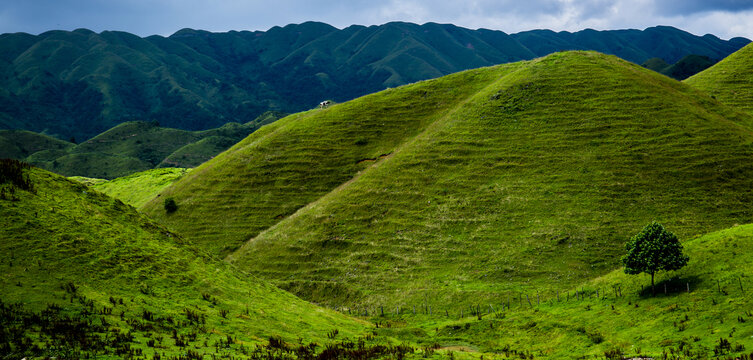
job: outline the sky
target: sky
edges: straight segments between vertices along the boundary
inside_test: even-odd
[[[698,35],[713,34],[723,39],[741,36],[753,39],[753,0],[478,0],[457,1],[427,0],[264,0],[1,0],[0,5],[0,33],[21,32],[36,34],[55,29],[70,30],[85,28],[98,32],[109,30],[127,31],[141,36],[156,35],[167,36],[183,28],[189,28],[220,32],[232,30],[267,30],[272,27],[308,21],[322,21],[342,29],[352,24],[365,25],[377,25],[392,21],[449,23],[473,29],[484,28],[513,33],[527,30],[544,28],[559,31],[576,31],[588,28],[599,30],[624,29],[639,29],[659,25],[673,26]]]

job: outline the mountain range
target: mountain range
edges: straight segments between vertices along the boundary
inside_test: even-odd
[[[467,69],[529,59],[564,50],[595,50],[638,63],[657,57],[671,65],[690,53],[718,61],[748,43],[749,39],[735,38],[725,41],[711,35],[698,36],[670,27],[661,26],[638,30],[559,32],[536,30],[512,34],[486,29],[472,30],[452,25],[431,23],[421,25],[398,22],[366,27],[354,25],[341,30],[323,23],[307,22],[257,31],[214,33],[189,29],[181,30],[168,37],[157,36],[141,37],[124,32],[106,31],[98,34],[88,30],[52,31],[37,35],[14,33],[0,34],[0,128],[29,130],[68,140],[71,136],[83,141],[126,121],[156,121],[164,126],[187,130],[203,130],[218,127],[228,122],[245,123],[268,110],[294,112],[312,108],[321,100],[345,101],[376,91]]]

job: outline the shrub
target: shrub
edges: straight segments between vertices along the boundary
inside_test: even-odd
[[[13,199],[14,197],[15,188],[17,188],[32,192],[34,191],[33,186],[28,175],[23,174],[23,170],[31,167],[29,164],[15,160],[9,159],[0,159],[0,185],[5,184],[10,184],[10,187],[2,187],[0,198],[9,199]]]
[[[175,212],[178,208],[177,204],[173,198],[166,198],[164,201],[164,208],[167,213],[171,213]]]

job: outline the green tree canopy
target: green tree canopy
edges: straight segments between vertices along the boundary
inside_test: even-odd
[[[167,213],[171,213],[175,212],[178,208],[177,204],[173,198],[166,198],[164,201],[164,209],[165,209]]]
[[[690,258],[682,253],[682,246],[675,234],[666,230],[662,225],[655,221],[647,225],[637,234],[630,239],[626,245],[627,253],[622,259],[624,270],[626,274],[639,274],[644,272],[651,275],[651,280],[652,292],[654,292],[654,276],[656,272],[661,271],[677,270],[685,266]]]

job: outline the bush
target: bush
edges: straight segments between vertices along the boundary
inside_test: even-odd
[[[164,209],[165,209],[167,213],[171,213],[175,212],[178,208],[177,204],[173,198],[166,198],[164,202]]]
[[[0,159],[0,184],[5,184],[7,183],[24,190],[33,191],[33,187],[29,178],[29,176],[24,174],[22,170],[32,168],[29,164],[19,161],[11,159]]]

